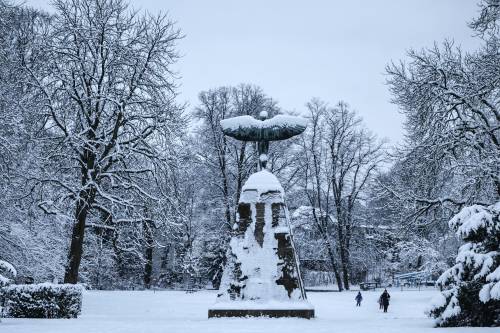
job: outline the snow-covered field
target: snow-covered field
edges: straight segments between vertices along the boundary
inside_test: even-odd
[[[310,292],[307,296],[316,309],[316,318],[311,320],[301,319],[280,319],[258,318],[241,319],[231,318],[207,319],[207,308],[215,301],[215,291],[205,291],[189,294],[179,291],[89,291],[84,294],[83,309],[81,316],[77,319],[55,319],[51,320],[31,319],[4,319],[0,326],[0,333],[38,333],[42,332],[53,333],[135,333],[150,332],[161,333],[192,332],[208,333],[241,332],[300,333],[315,332],[359,333],[442,332],[498,332],[498,328],[468,328],[436,329],[432,328],[432,320],[426,317],[423,312],[430,299],[436,292],[435,290],[409,291],[390,290],[391,302],[388,314],[379,311],[377,301],[380,291],[363,293],[364,299],[361,308],[355,308],[355,292]]]

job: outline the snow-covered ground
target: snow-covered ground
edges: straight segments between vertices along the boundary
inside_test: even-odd
[[[4,319],[0,326],[0,333],[115,333],[138,333],[147,332],[164,333],[188,332],[212,333],[237,332],[304,333],[310,332],[363,333],[438,332],[498,332],[498,328],[466,328],[436,329],[432,328],[432,320],[426,317],[423,312],[430,299],[436,294],[436,290],[410,291],[391,290],[391,303],[388,314],[381,312],[378,308],[377,300],[381,291],[363,293],[364,300],[360,308],[355,307],[355,292],[309,292],[307,296],[316,309],[316,318],[311,320],[302,319],[236,318],[207,319],[207,309],[215,300],[215,291],[204,291],[188,294],[178,291],[88,291],[84,295],[82,315],[77,319],[54,319],[50,320],[34,319]]]

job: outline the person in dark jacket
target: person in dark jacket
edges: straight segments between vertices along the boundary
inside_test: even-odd
[[[357,296],[355,298],[356,302],[356,306],[361,306],[361,302],[363,298],[361,294],[361,292],[358,292]]]
[[[390,295],[387,290],[386,288],[380,297],[380,300],[381,304],[383,307],[384,312],[388,312],[387,311],[389,305]]]

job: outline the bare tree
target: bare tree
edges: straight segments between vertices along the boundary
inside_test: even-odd
[[[331,165],[332,194],[338,222],[337,229],[340,248],[339,252],[343,270],[344,287],[349,290],[350,256],[351,241],[355,218],[356,204],[364,198],[360,197],[382,161],[382,143],[377,142],[376,138],[361,126],[361,120],[350,110],[346,104],[341,102],[327,117],[328,129],[327,136]]]
[[[44,198],[38,206],[49,214],[62,214],[65,207],[73,209],[73,216],[66,216],[74,223],[64,282],[77,283],[86,224],[92,214],[104,214],[113,217],[113,223],[127,223],[142,222],[149,219],[143,208],[143,200],[155,198],[143,184],[155,173],[155,165],[164,163],[158,143],[167,143],[174,140],[182,121],[180,111],[174,102],[175,93],[174,74],[170,66],[176,60],[175,43],[182,35],[165,16],[139,16],[129,11],[121,0],[81,0],[67,1],[59,0],[54,3],[57,12],[52,23],[51,31],[42,47],[49,60],[43,68],[24,67],[31,76],[31,84],[38,89],[41,109],[45,121],[38,141],[51,149],[51,153],[40,160],[44,172],[33,177],[34,187],[55,191],[54,199]]]
[[[499,38],[491,37],[480,51],[472,54],[465,54],[450,42],[445,42],[441,48],[437,45],[430,49],[419,51],[410,50],[408,63],[393,63],[387,67],[388,83],[395,101],[407,118],[406,124],[408,131],[407,141],[399,155],[411,164],[417,163],[426,167],[415,173],[417,177],[425,173],[432,164],[435,176],[442,178],[440,182],[425,182],[430,185],[428,193],[409,193],[414,201],[418,202],[417,217],[439,206],[446,206],[456,212],[465,205],[491,203],[500,198],[500,118],[499,105],[500,59],[498,55]],[[476,19],[474,26],[485,27],[490,23],[480,24]]]
[[[332,230],[335,219],[330,215],[334,212],[331,203],[331,182],[328,178],[327,171],[327,153],[324,135],[326,132],[324,118],[327,111],[325,103],[315,99],[307,104],[308,109],[310,113],[310,122],[307,131],[302,137],[302,149],[299,167],[301,169],[300,174],[303,181],[302,185],[309,203],[312,208],[313,223],[318,232],[321,237],[329,258],[331,267],[334,273],[339,291],[343,291],[343,284],[337,258],[338,254],[336,249],[334,236]]]
[[[307,105],[311,116],[311,129],[304,138],[303,148],[304,164],[304,186],[307,197],[313,209],[314,222],[324,239],[329,255],[332,267],[336,277],[339,289],[349,289],[350,257],[351,241],[356,220],[357,205],[364,199],[362,195],[375,173],[382,159],[382,145],[375,137],[362,127],[360,118],[342,102],[338,103],[336,107],[332,108],[325,103],[318,100],[313,100]],[[334,248],[332,241],[333,234],[337,242]],[[340,260],[340,265],[336,261],[337,254]],[[343,271],[340,279],[340,267]]]
[[[38,156],[44,153],[44,147],[34,144],[32,139],[40,130],[39,101],[36,97],[37,90],[29,83],[28,74],[23,70],[24,66],[38,67],[47,60],[38,47],[42,36],[46,35],[50,21],[50,15],[38,10],[18,5],[14,2],[0,0],[0,193],[0,247],[2,251],[2,257],[17,266],[21,276],[36,276],[40,279],[49,280],[59,275],[64,261],[65,242],[61,240],[65,230],[59,223],[53,223],[55,219],[37,215],[31,200],[26,198],[26,178],[37,170],[36,165]]]

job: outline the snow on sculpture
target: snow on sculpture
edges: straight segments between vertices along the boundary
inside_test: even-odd
[[[237,117],[221,121],[224,134],[245,141],[257,141],[259,151],[259,171],[251,175],[242,188],[242,193],[238,205],[237,221],[233,228],[234,232],[230,244],[229,254],[216,303],[209,310],[209,317],[259,316],[282,317],[297,317],[310,318],[314,317],[314,309],[307,299],[300,273],[299,263],[294,247],[288,212],[285,202],[285,193],[278,179],[266,169],[267,155],[269,141],[283,140],[303,132],[307,124],[304,118],[280,115],[266,121],[267,113],[262,112],[259,120],[249,116]]]
[[[259,116],[260,120],[254,118],[248,115],[225,119],[220,122],[223,130],[224,134],[242,141],[254,141],[258,143],[259,161],[260,170],[266,168],[268,150],[269,146],[269,141],[275,141],[288,139],[303,132],[307,126],[307,120],[301,117],[283,115],[279,115],[267,120],[268,114],[266,111],[262,111]]]

